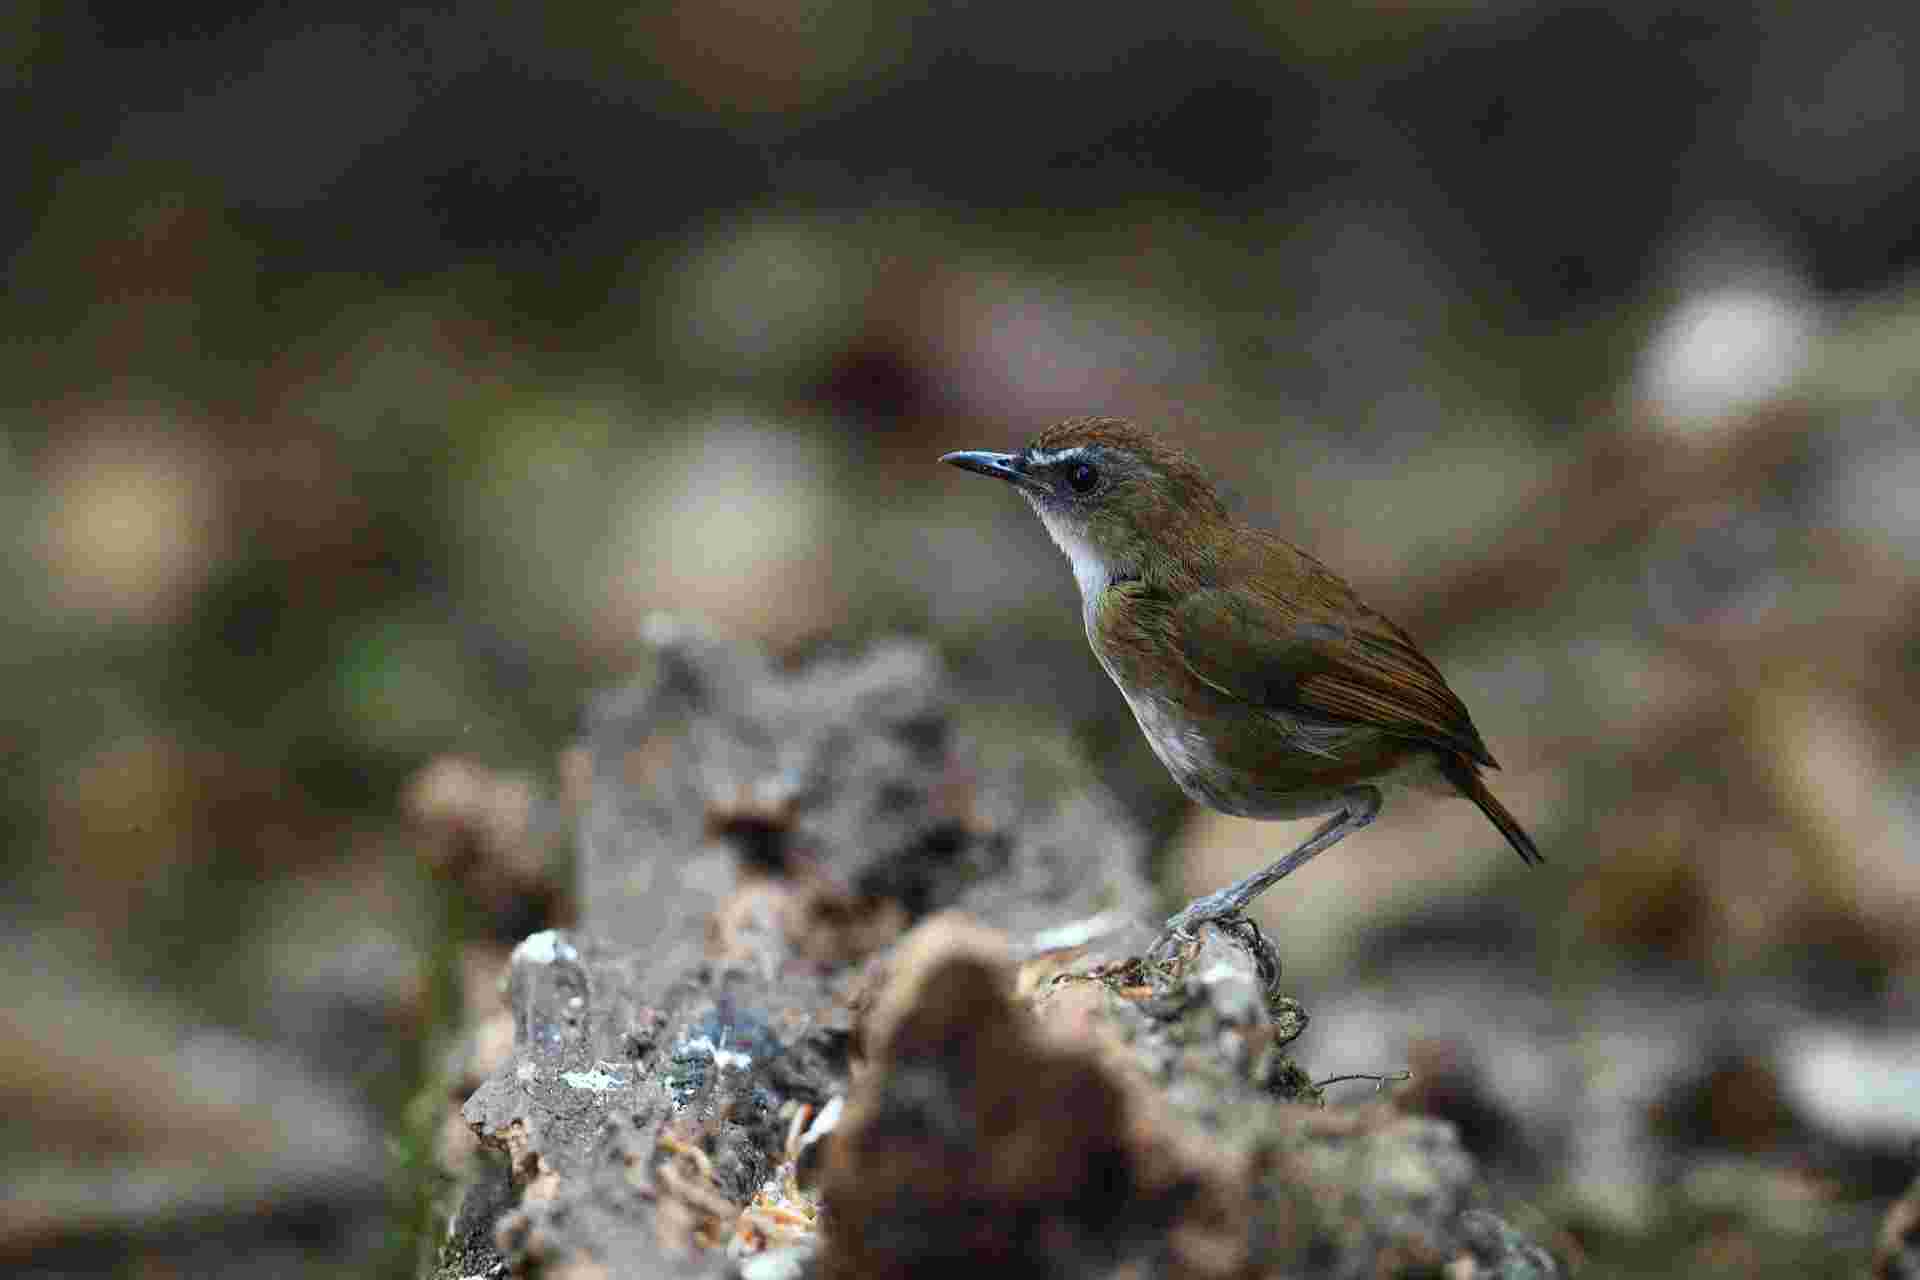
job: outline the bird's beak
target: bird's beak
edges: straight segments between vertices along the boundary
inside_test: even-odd
[[[1008,481],[1020,487],[1029,487],[1033,481],[1024,469],[1019,455],[984,451],[956,451],[942,455],[941,461],[963,469]]]

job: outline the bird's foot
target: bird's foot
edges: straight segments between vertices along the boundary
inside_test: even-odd
[[[1164,963],[1198,940],[1198,930],[1208,922],[1231,934],[1240,935],[1249,930],[1258,938],[1258,926],[1240,913],[1243,901],[1231,887],[1195,900],[1166,920],[1163,931],[1147,953],[1149,962]]]
[[[1165,930],[1169,933],[1177,933],[1190,937],[1199,926],[1210,921],[1222,921],[1239,916],[1243,902],[1235,891],[1239,886],[1230,887],[1195,899],[1165,922]]]

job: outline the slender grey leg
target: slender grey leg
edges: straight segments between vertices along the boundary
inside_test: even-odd
[[[1169,945],[1190,939],[1194,929],[1204,922],[1236,917],[1265,890],[1353,832],[1369,826],[1379,812],[1382,797],[1376,787],[1360,787],[1349,793],[1343,810],[1315,831],[1305,842],[1273,864],[1217,892],[1198,898],[1167,920],[1161,939],[1155,945],[1151,953],[1162,953]]]

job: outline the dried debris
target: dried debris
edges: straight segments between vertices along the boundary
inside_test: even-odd
[[[1180,1154],[1092,1045],[1050,1035],[1013,1002],[1014,976],[1007,939],[977,925],[944,917],[924,924],[903,943],[887,985],[866,1018],[870,1064],[858,1078],[828,1159],[822,1193],[830,1206],[820,1274],[830,1277],[908,1276],[935,1262],[962,1257],[1017,1275],[1103,1274],[1128,1259],[1156,1258],[1180,1275],[1232,1275],[1245,1266],[1230,1245],[1180,1254],[1175,1226],[1188,1215],[1215,1227],[1228,1218],[1222,1206],[1242,1197],[1220,1173]]]
[[[565,827],[561,808],[527,775],[502,773],[474,760],[446,755],[431,762],[409,781],[401,799],[402,811],[421,837],[421,856],[436,874],[456,882],[487,917],[506,929],[532,915],[547,918],[569,914],[568,887],[561,882],[559,839]]]

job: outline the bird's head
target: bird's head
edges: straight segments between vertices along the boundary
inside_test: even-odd
[[[1211,483],[1193,460],[1135,424],[1116,418],[1077,418],[1049,427],[1018,453],[966,451],[945,454],[941,461],[1010,482],[1026,497],[1072,565],[1082,593],[1090,597],[1118,578],[1161,578],[1188,570],[1209,556],[1228,517]]]

